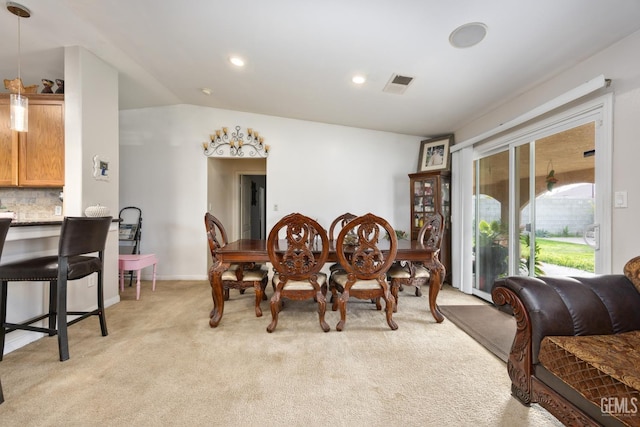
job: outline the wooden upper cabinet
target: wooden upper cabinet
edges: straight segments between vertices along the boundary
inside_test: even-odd
[[[0,186],[16,186],[18,183],[18,170],[17,166],[18,154],[18,135],[10,130],[10,114],[8,97],[0,99]]]
[[[9,129],[9,94],[2,94],[0,100],[0,186],[43,187],[63,187],[64,180],[64,95],[29,95],[29,125],[28,132],[14,132]]]

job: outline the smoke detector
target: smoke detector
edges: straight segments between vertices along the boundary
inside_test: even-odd
[[[414,81],[414,77],[405,76],[398,74],[392,74],[389,80],[385,86],[383,92],[398,94],[403,94],[411,83]]]

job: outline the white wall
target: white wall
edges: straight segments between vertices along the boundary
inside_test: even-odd
[[[637,53],[640,49],[640,32],[637,32],[596,55],[572,67],[549,81],[492,111],[487,113],[475,121],[455,131],[456,141],[460,142],[478,135],[512,119],[601,74],[612,81],[611,87],[595,93],[592,97],[600,96],[605,92],[614,92],[613,135],[613,167],[612,188],[604,191],[628,190],[628,208],[611,208],[613,225],[612,236],[612,272],[621,274],[624,265],[629,259],[638,255],[640,251],[636,238],[639,234],[640,226],[637,219],[640,215],[640,188],[637,184],[640,180],[640,169],[637,164],[640,153],[640,145],[638,141],[640,134],[640,57]]]
[[[85,208],[98,202],[111,208],[117,217],[118,199],[118,76],[117,71],[83,48],[69,46],[65,51],[65,165],[64,216],[83,216]],[[2,262],[9,262],[38,256],[53,255],[57,253],[60,227],[53,225],[43,226],[11,227],[2,256]],[[9,284],[8,295],[7,320],[15,322],[20,322],[48,312],[48,283],[31,282],[24,284]],[[108,238],[105,253],[104,280],[104,292],[105,304],[109,306],[119,301],[118,282],[118,249],[117,224],[114,223]],[[68,311],[87,311],[97,307],[96,286],[89,286],[89,279],[85,278],[72,282],[68,288]],[[92,179],[93,164],[92,156],[97,153],[110,159],[110,166],[116,172],[109,182],[98,182]],[[7,335],[4,352],[8,353],[42,337],[41,333],[18,330]],[[99,326],[95,333],[100,334]],[[70,351],[73,358],[73,347]]]
[[[291,119],[187,105],[120,111],[120,206],[137,205],[143,210],[142,252],[155,252],[159,257],[158,274],[159,279],[205,279],[207,270],[207,249],[203,218],[208,206],[208,160],[202,153],[202,144],[214,130],[239,125],[245,131],[249,126],[260,133],[271,147],[267,163],[267,229],[271,228],[282,216],[297,211],[316,218],[328,228],[333,218],[347,211],[357,214],[372,212],[384,217],[398,229],[409,230],[409,173],[415,172],[421,137],[395,134]],[[272,209],[277,203],[278,211]]]
[[[117,218],[119,197],[118,167],[119,161],[118,126],[118,71],[87,50],[78,46],[65,48],[65,159],[64,216],[83,216],[86,208],[98,203],[109,208],[112,216]],[[119,301],[118,276],[118,245],[117,224],[113,224],[109,234],[105,254],[104,277],[104,292],[105,304],[110,305]],[[69,287],[70,298],[69,305],[76,304],[83,306],[96,305],[95,289],[82,286]],[[93,179],[93,157],[96,155],[109,162],[110,179],[106,181]]]

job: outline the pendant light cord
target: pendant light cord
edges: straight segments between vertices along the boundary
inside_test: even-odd
[[[18,78],[19,82],[18,89],[18,95],[20,98],[21,92],[22,83],[21,76],[21,41],[20,16],[18,16]]]

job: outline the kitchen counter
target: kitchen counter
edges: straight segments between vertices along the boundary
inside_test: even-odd
[[[34,239],[54,237],[58,237],[60,234],[63,217],[60,217],[60,220],[46,220],[24,221],[12,221],[6,240],[8,242],[13,241]],[[120,222],[120,218],[114,218],[112,222],[116,223]],[[117,229],[117,226],[111,225]]]
[[[60,226],[62,223],[62,219],[58,220],[44,221],[14,221],[11,223],[11,227],[18,227],[39,226],[44,226],[51,225]]]

